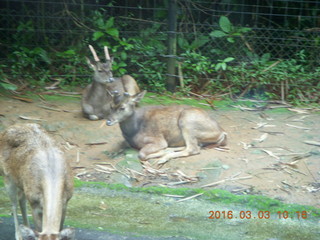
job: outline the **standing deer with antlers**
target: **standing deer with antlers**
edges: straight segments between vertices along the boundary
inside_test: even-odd
[[[104,50],[106,60],[105,64],[101,62],[94,49],[90,44],[89,48],[94,58],[94,61],[87,58],[87,62],[94,72],[93,79],[92,83],[87,86],[84,91],[82,99],[82,109],[83,115],[87,118],[91,120],[96,120],[106,118],[110,112],[110,105],[112,101],[112,97],[110,93],[116,92],[121,94],[126,91],[129,95],[134,95],[140,91],[140,90],[134,78],[129,75],[125,75],[118,78],[114,78],[112,72],[112,64],[113,60],[109,54],[108,48],[105,45]]]

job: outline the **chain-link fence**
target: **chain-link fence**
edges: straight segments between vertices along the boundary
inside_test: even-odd
[[[0,19],[1,23],[0,40],[2,74],[10,81],[23,79],[27,76],[40,82],[60,78],[65,79],[65,84],[71,84],[76,79],[80,82],[88,82],[90,74],[86,68],[84,56],[89,55],[87,45],[92,44],[98,49],[107,44],[115,58],[114,70],[120,74],[127,72],[133,74],[142,85],[158,87],[166,81],[168,75],[174,77],[178,85],[193,86],[188,90],[203,91],[215,94],[213,88],[219,89],[219,93],[223,93],[222,89],[240,88],[233,94],[244,96],[254,88],[267,87],[270,93],[277,95],[281,91],[289,94],[290,86],[304,85],[317,89],[319,80],[320,10],[320,1],[248,0],[168,0],[164,1],[156,0],[99,0],[95,1],[81,0],[64,0],[60,1],[44,0],[1,0]],[[168,22],[169,5],[173,2],[176,6],[174,12],[176,19],[176,29],[172,31]],[[167,58],[174,58],[177,62],[175,72],[167,73]],[[173,33],[175,37],[174,53],[168,53],[168,36]],[[281,73],[278,81],[265,80],[265,74],[271,74]],[[300,96],[318,101],[319,97],[314,91],[310,96],[305,96],[302,90]],[[289,74],[295,74],[301,77],[303,72],[308,75],[301,83]],[[212,87],[208,88],[208,83],[216,82]],[[255,71],[260,73],[259,77],[254,75]],[[242,76],[235,80],[237,74]]]

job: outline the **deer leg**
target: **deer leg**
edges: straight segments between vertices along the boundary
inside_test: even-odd
[[[15,184],[7,178],[5,178],[5,186],[7,190],[8,194],[12,204],[12,209],[14,221],[15,227],[15,239],[18,240],[22,240],[22,238],[19,227],[17,208],[18,208],[18,190]]]
[[[150,155],[157,156],[163,154],[160,152],[164,150],[169,146],[164,138],[159,138],[161,139],[148,139],[148,143],[142,147],[140,151],[139,152],[139,158],[144,161],[153,158],[148,156]]]
[[[208,132],[204,132],[199,134],[198,132],[197,137],[200,143],[203,143],[203,145],[213,147],[225,146],[227,143],[227,135],[225,132],[217,131],[212,131]]]
[[[186,146],[185,147],[183,150],[179,151],[170,152],[165,155],[160,159],[159,158],[158,164],[163,164],[170,160],[171,159],[175,158],[184,157],[192,155],[195,155],[200,153],[200,146],[199,148],[197,139],[191,136],[189,130],[187,129],[182,129],[182,134],[185,141]]]
[[[181,150],[185,149],[185,146],[183,147],[170,148],[162,149],[161,151],[151,154],[148,155],[146,159],[147,160],[155,158],[158,158],[164,156],[164,155],[169,153],[181,151]]]
[[[67,202],[66,202],[63,207],[62,211],[62,215],[60,225],[60,232],[63,228],[64,220],[65,220],[66,212]]]
[[[176,158],[185,157],[198,154],[200,153],[200,151],[192,150],[186,147],[185,149],[181,151],[173,152],[168,153],[159,159],[158,164],[163,164],[170,160],[171,159]]]
[[[24,225],[28,227],[30,226],[27,214],[27,205],[26,198],[23,192],[19,192],[19,203],[23,219],[23,221]]]
[[[36,231],[41,232],[42,230],[42,215],[43,217],[42,207],[40,202],[36,201],[37,202],[30,202],[30,203],[32,210],[32,214],[35,227]]]
[[[87,115],[90,120],[98,120],[99,118],[98,116],[94,114],[94,110],[92,106],[88,104],[83,104],[83,111],[85,114],[86,115]]]

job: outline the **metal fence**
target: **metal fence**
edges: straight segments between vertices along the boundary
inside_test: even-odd
[[[236,58],[231,64],[236,64],[247,61],[250,56],[260,57],[268,53],[271,59],[291,59],[302,51],[305,63],[311,71],[319,66],[320,24],[320,1],[295,0],[291,1],[277,0],[214,0],[176,0],[177,7],[175,13],[177,21],[177,26],[174,32],[178,42],[174,56],[170,56],[167,51],[167,40],[169,33],[168,12],[170,0],[166,1],[158,0],[98,0],[94,1],[84,0],[63,0],[59,1],[47,0],[1,0],[0,5],[0,20],[1,24],[0,35],[1,63],[6,65],[15,64],[15,58],[9,57],[19,47],[24,47],[30,49],[39,48],[44,49],[46,53],[53,52],[61,52],[71,49],[77,49],[79,56],[85,56],[88,52],[87,45],[100,37],[96,35],[103,27],[98,24],[109,24],[106,29],[113,40],[106,40],[110,45],[117,37],[126,39],[138,37],[143,39],[144,35],[142,33],[148,30],[146,37],[162,43],[166,47],[158,51],[159,61],[166,61],[166,57],[172,57],[179,61],[184,61],[181,55],[181,48],[188,46],[190,50],[199,51],[214,63],[230,57]],[[225,15],[232,24],[232,28],[222,36],[218,36],[212,32],[224,30],[219,23],[220,17]],[[86,72],[73,72],[69,69],[56,72],[53,76],[59,72],[60,76],[86,77]],[[50,65],[55,66],[67,63],[68,58],[58,59],[50,59]],[[128,72],[136,70],[128,57],[127,64]],[[120,51],[127,48],[118,39]],[[136,51],[136,55],[149,55],[142,52]],[[166,77],[167,72],[160,72],[160,75]],[[114,16],[114,22],[106,21]],[[135,49],[126,49],[133,54]],[[174,77],[179,78],[178,69]],[[116,29],[110,30],[111,24]],[[10,76],[10,69],[5,72]],[[118,49],[113,48],[115,55]],[[104,22],[99,23],[103,18]],[[248,31],[243,31],[247,27]],[[199,42],[194,42],[196,38]]]

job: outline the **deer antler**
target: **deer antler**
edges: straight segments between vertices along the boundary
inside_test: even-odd
[[[91,46],[93,45],[89,45],[90,51],[91,51],[95,61],[97,62],[101,61],[100,60],[97,55],[93,47]]]
[[[104,46],[104,49],[106,60],[110,60],[111,59],[109,54],[108,47],[106,46]]]

